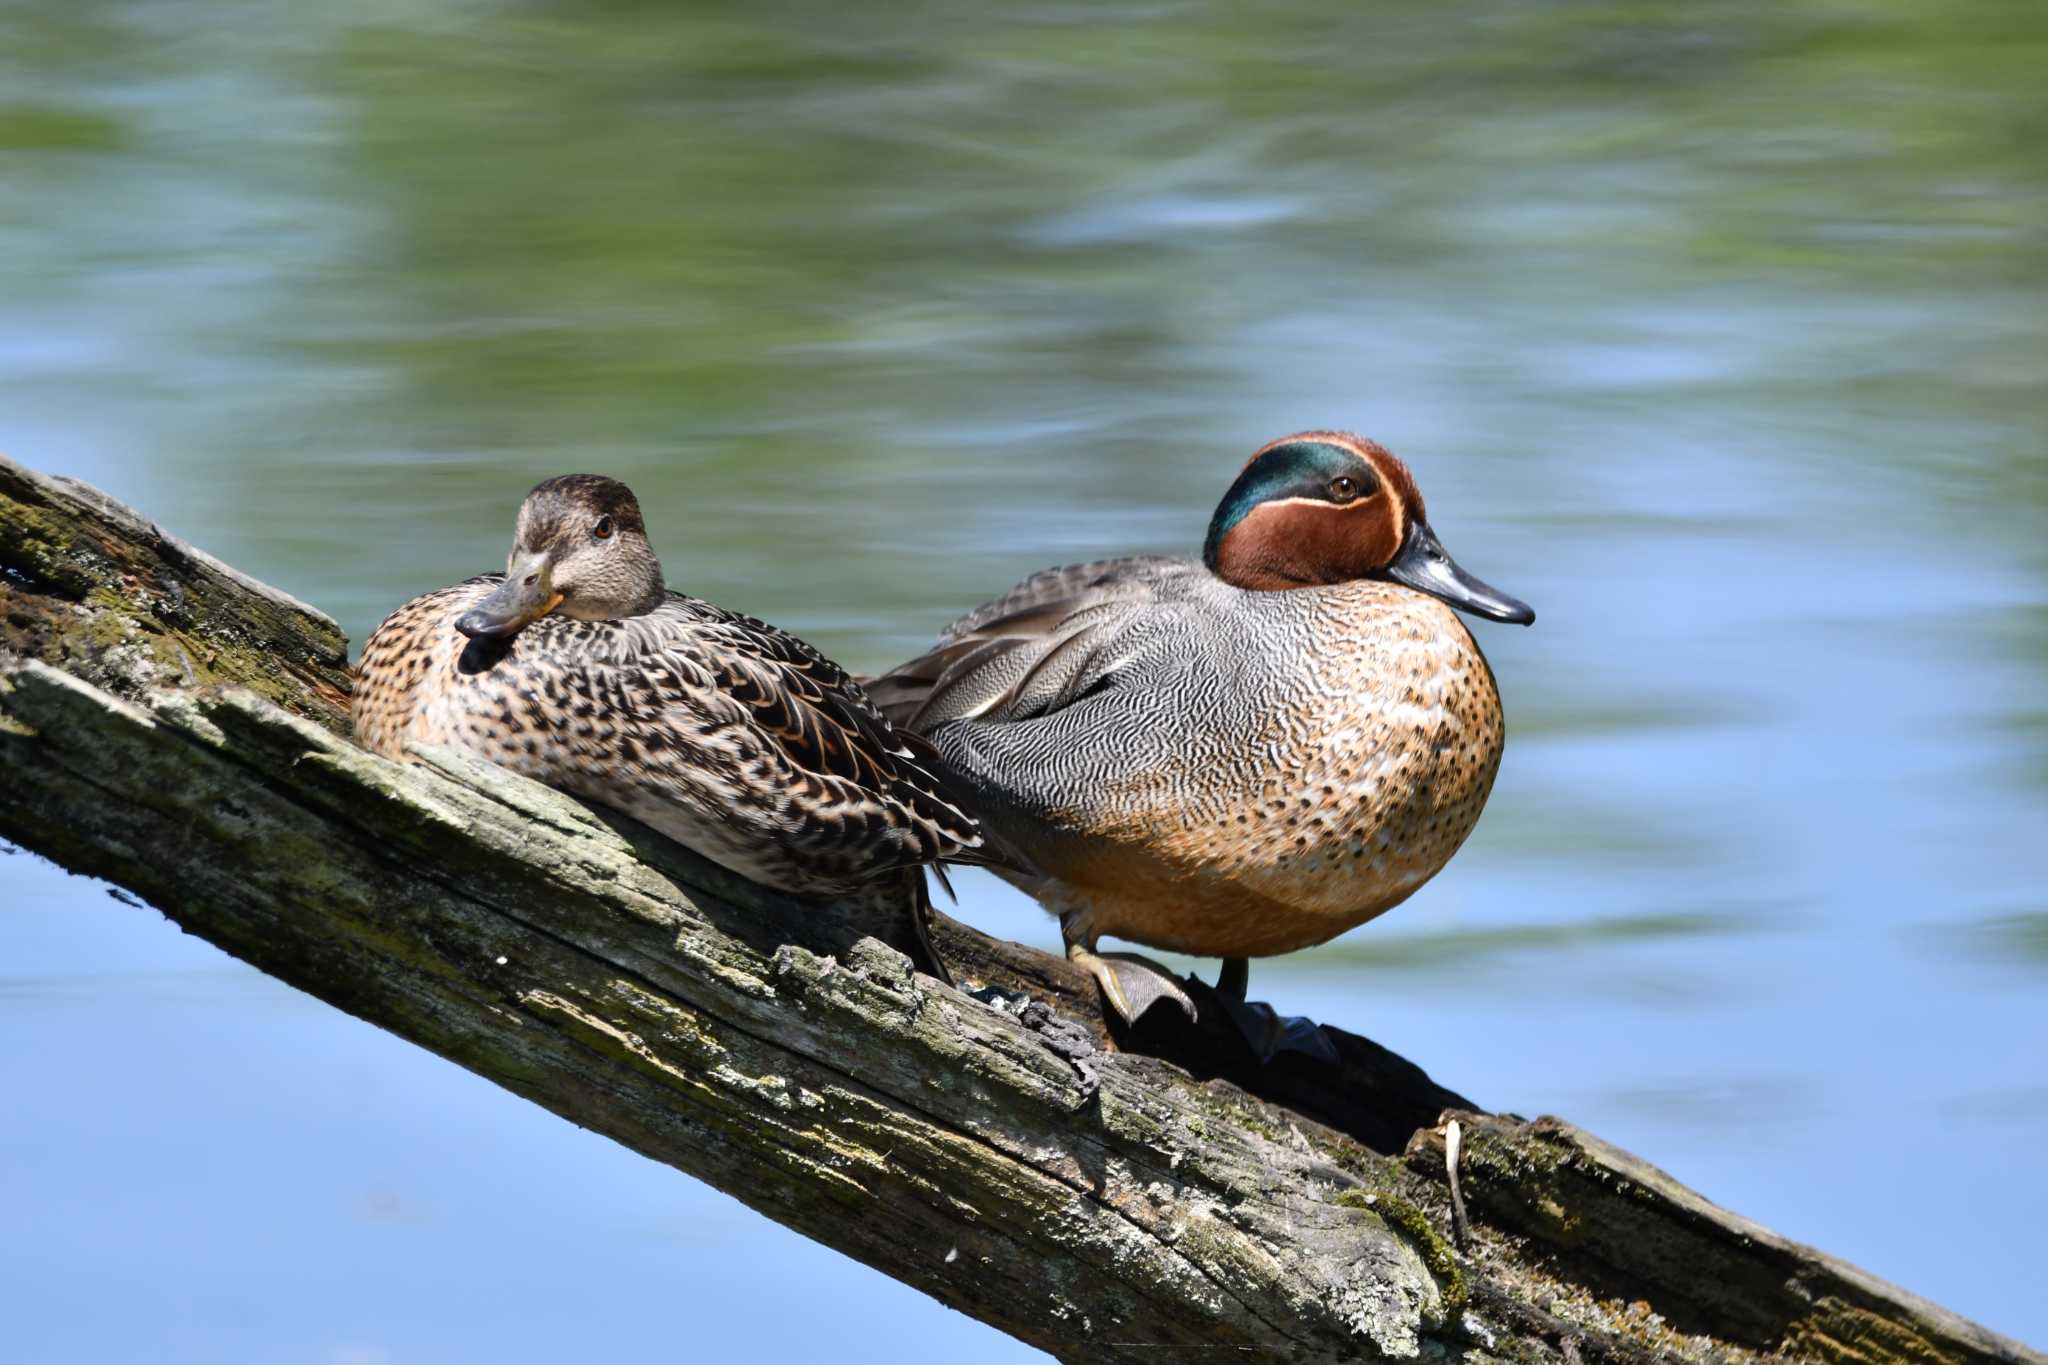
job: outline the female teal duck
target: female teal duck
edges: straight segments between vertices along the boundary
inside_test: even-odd
[[[1495,779],[1505,738],[1500,700],[1489,665],[1451,606],[1501,622],[1531,623],[1533,610],[1461,571],[1437,541],[1408,468],[1378,444],[1347,433],[1310,431],[1258,450],[1225,495],[1210,524],[1201,562],[1152,556],[1045,570],[949,627],[933,650],[870,684],[871,695],[900,727],[927,736],[966,785],[992,834],[1037,866],[1036,875],[1005,873],[1059,916],[1070,958],[1094,972],[1111,1004],[1129,1020],[1163,997],[1194,1007],[1162,970],[1140,958],[1095,953],[1098,935],[1226,960],[1219,989],[1227,1001],[1242,1002],[1249,959],[1314,946],[1397,905],[1443,867],[1475,825]],[[1241,1027],[1270,1056],[1274,1020],[1232,1005]]]
[[[925,938],[923,864],[987,861],[977,823],[951,794],[926,743],[898,733],[847,674],[804,642],[776,628],[667,589],[636,500],[625,484],[605,477],[572,474],[538,484],[520,509],[509,568],[416,598],[379,625],[363,651],[352,712],[356,738],[372,751],[403,761],[412,742],[455,747],[622,812],[752,881],[804,896],[842,896],[891,875],[914,884],[916,938],[935,974],[945,977]]]

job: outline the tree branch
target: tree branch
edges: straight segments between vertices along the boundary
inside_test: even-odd
[[[332,621],[175,540],[89,488],[0,463],[0,836],[138,893],[183,927],[283,980],[434,1051],[541,1105],[729,1192],[764,1214],[1067,1361],[1320,1360],[1428,1355],[1541,1360],[1749,1360],[1771,1353],[1840,1362],[2041,1362],[2029,1350],[1711,1205],[1649,1166],[1558,1121],[1487,1116],[1384,1049],[1342,1034],[1337,1069],[1294,1058],[1259,1069],[1217,1032],[1110,1033],[1086,980],[1060,959],[942,922],[939,947],[976,994],[944,988],[871,936],[872,911],[800,905],[742,882],[633,824],[455,752],[423,751],[419,765],[395,766],[346,741],[346,643]],[[1451,1248],[1440,1110],[1464,1123],[1463,1183],[1475,1218],[1469,1255]]]

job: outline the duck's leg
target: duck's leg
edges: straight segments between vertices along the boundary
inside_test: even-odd
[[[1134,953],[1096,953],[1093,936],[1077,936],[1072,917],[1063,917],[1061,923],[1068,959],[1095,977],[1108,1004],[1125,1023],[1133,1024],[1159,1001],[1168,1000],[1180,1008],[1191,1021],[1198,1018],[1197,1008],[1170,971],[1159,964]]]
[[[947,968],[938,955],[930,936],[930,920],[934,910],[926,877],[923,868],[912,868],[910,874],[914,889],[911,917],[916,965],[948,986],[955,984]]]
[[[1248,984],[1248,960],[1244,958],[1227,958],[1222,961],[1215,989],[1220,994],[1238,1001],[1243,1001],[1247,998]]]

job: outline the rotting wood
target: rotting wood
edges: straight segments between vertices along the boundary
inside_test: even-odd
[[[346,643],[332,621],[181,543],[92,489],[0,462],[0,836],[143,896],[181,926],[270,973],[643,1153],[713,1183],[769,1216],[1067,1361],[1450,1359],[1637,1361],[2043,1362],[2043,1356],[1710,1204],[1657,1170],[1558,1120],[1487,1115],[1386,1050],[1344,1034],[1336,1071],[1294,1057],[1262,1070],[1234,1051],[1229,1035],[1180,1026],[1134,1036],[1107,1032],[1087,981],[1060,959],[941,920],[938,945],[974,995],[914,974],[902,954],[860,933],[873,916],[794,904],[752,887],[628,822],[452,752],[401,768],[346,742]],[[1453,1247],[1441,1117],[1461,1120],[1471,1244]]]

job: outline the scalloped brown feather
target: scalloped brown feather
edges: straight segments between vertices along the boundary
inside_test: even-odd
[[[449,744],[633,816],[706,856],[762,884],[804,894],[837,894],[897,869],[939,861],[1000,862],[926,742],[900,734],[847,673],[808,644],[764,623],[673,592],[651,613],[615,622],[541,618],[501,647],[465,640],[452,622],[502,580],[490,574],[416,599],[385,620],[365,645],[354,712],[359,743],[403,761],[408,743]]]

